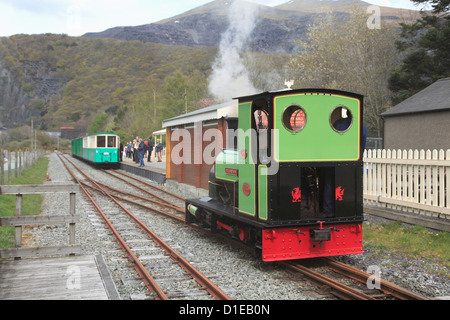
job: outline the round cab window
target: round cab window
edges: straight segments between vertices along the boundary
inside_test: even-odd
[[[342,133],[348,131],[351,127],[353,122],[353,118],[351,113],[349,109],[347,107],[343,106],[339,106],[335,107],[330,116],[330,124],[333,129],[334,130],[339,133]]]
[[[301,107],[297,105],[292,105],[288,107],[287,107],[283,113],[282,121],[285,128],[289,131],[295,133],[300,132],[305,127],[306,123],[306,114],[302,107]]]

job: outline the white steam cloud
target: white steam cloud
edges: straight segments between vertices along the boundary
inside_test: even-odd
[[[209,91],[216,99],[223,101],[228,101],[235,97],[257,93],[257,89],[255,89],[249,78],[248,72],[244,65],[241,55],[246,45],[250,41],[250,36],[256,25],[258,14],[258,6],[252,3],[239,0],[234,0],[229,7],[229,28],[222,36],[218,57],[213,65],[213,71],[210,78]]]

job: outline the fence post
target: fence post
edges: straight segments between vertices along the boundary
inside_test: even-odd
[[[76,205],[76,193],[70,193],[70,215],[73,217],[75,217]],[[74,245],[75,243],[75,223],[70,223],[69,226],[69,245]]]
[[[446,208],[450,208],[450,166],[447,166],[445,169],[446,181]],[[450,159],[450,150],[449,148],[446,152],[446,160],[449,161]]]
[[[445,166],[440,166],[438,170],[439,172],[439,201],[438,206],[440,207],[444,207],[445,205],[445,192],[444,194],[445,188]],[[443,149],[439,150],[439,160],[444,162],[445,158],[445,154]],[[450,186],[447,185],[448,189]]]
[[[408,188],[407,201],[412,202],[413,200],[413,181],[414,177],[413,173],[415,165],[408,165],[407,170],[408,179],[407,177],[408,184]],[[413,150],[411,149],[409,149],[407,157],[408,160],[412,160],[414,158],[413,155]],[[407,210],[410,211],[414,211],[412,210]]]
[[[19,165],[20,169],[19,176],[22,176],[24,170],[23,165],[23,152],[21,149],[19,152],[20,157],[19,160]]]
[[[387,166],[389,166],[385,163],[382,163],[381,168],[381,176],[382,186],[381,193],[381,197],[386,197],[387,195]],[[381,157],[382,159],[386,159],[387,157],[387,153],[385,149],[383,149],[381,153]],[[387,204],[383,203],[382,206],[383,207],[387,207]]]
[[[18,163],[17,150],[14,151],[15,161],[15,166],[14,175],[16,179],[18,176]]]
[[[4,185],[5,184],[4,181],[5,181],[4,176],[4,157],[3,155],[4,151],[1,147],[0,149],[0,164],[1,168],[0,169],[0,185]]]
[[[16,248],[20,248],[22,245],[22,226],[20,225],[15,227],[15,246]],[[22,194],[17,194],[16,197],[16,212],[15,216],[17,217],[21,217],[22,215],[22,208],[23,198]],[[16,257],[15,259],[17,260],[21,258]]]
[[[11,159],[11,152],[12,151],[8,150],[7,155],[7,159],[9,159],[8,162],[8,183],[11,183],[12,181],[11,164],[12,160]]]

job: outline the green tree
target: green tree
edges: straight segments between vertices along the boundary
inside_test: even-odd
[[[412,25],[402,24],[401,40],[397,42],[397,48],[406,56],[400,66],[394,69],[389,80],[389,87],[395,94],[393,102],[398,103],[413,95],[437,80],[446,77],[450,77],[450,16],[447,14],[450,9],[450,0],[411,0],[417,4],[426,3],[432,5],[433,9],[433,15],[422,11],[422,18]]]
[[[108,117],[106,113],[102,111],[96,115],[87,129],[87,133],[90,135],[100,132],[104,131],[108,122]]]
[[[163,98],[162,105],[163,105],[162,112],[163,119],[167,119],[185,113],[185,94],[187,93],[188,85],[188,78],[183,74],[181,70],[177,70],[173,75],[167,77],[166,80],[165,90],[166,94]]]
[[[133,136],[137,135],[143,138],[147,138],[151,135],[152,129],[152,123],[151,118],[153,107],[152,109],[152,104],[153,104],[148,95],[141,95],[134,105],[134,109],[136,116],[132,125],[132,130],[131,132]]]

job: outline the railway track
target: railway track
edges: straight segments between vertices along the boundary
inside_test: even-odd
[[[370,293],[365,293],[370,290],[359,290],[344,284],[302,265],[300,261],[296,262],[281,263],[287,268],[301,273],[320,285],[324,285],[329,287],[332,294],[338,298],[348,300],[348,299],[365,300],[388,299],[413,300],[425,300],[427,299],[399,286],[382,279],[377,279],[380,283],[380,289],[371,291]],[[333,271],[356,281],[366,286],[369,278],[372,279],[372,275],[350,266],[330,258],[313,259],[313,260]],[[178,200],[184,201],[184,199],[171,193],[147,183],[141,182],[141,183],[168,195]],[[139,181],[139,180],[127,174],[121,174],[128,179]],[[182,219],[178,217],[174,219],[184,222],[184,211]],[[111,170],[117,175],[117,171]],[[126,181],[126,179],[121,178],[122,181]],[[161,214],[168,215],[163,212]],[[234,244],[239,245],[239,243]]]
[[[327,286],[329,289],[329,293],[343,300],[391,300],[395,299],[402,300],[428,300],[428,299],[380,278],[376,278],[372,275],[338,261],[331,258],[318,258],[312,260],[320,267],[325,267],[332,271],[355,281],[362,285],[348,285],[336,280],[332,276],[327,276],[322,272],[314,271],[314,268],[304,266],[305,262],[300,260],[280,263],[287,268],[295,272],[299,272],[319,286]],[[380,284],[379,288],[369,290],[367,286],[367,281],[377,280]]]
[[[181,269],[170,274],[171,278],[178,282],[182,279],[186,279],[186,274],[196,281],[192,286],[192,291],[196,289],[207,293],[213,298],[220,300],[230,300],[230,297],[219,288],[209,279],[194,267],[173,248],[164,241],[118,200],[116,195],[111,194],[106,186],[92,179],[86,175],[69,160],[59,155],[62,162],[66,169],[72,177],[80,186],[82,191],[90,201],[97,212],[115,239],[120,248],[125,252],[126,256],[144,284],[149,291],[149,296],[154,299],[164,300],[168,300],[169,296],[166,291],[160,286],[151,274],[146,265],[135,252],[130,244],[130,240],[135,240],[136,236],[129,237],[125,236],[123,230],[129,233],[132,226],[139,228],[140,232],[148,238],[152,243],[145,246],[148,246],[140,251],[151,252],[153,257],[171,259],[170,267],[177,266]],[[98,197],[88,190],[93,190],[104,199],[106,197],[106,203],[114,203],[114,206],[120,210],[108,208],[109,213],[102,209]],[[164,200],[163,205],[173,210],[177,210],[174,205],[169,204]],[[84,178],[82,179],[78,178],[74,171],[66,164],[68,163]],[[128,220],[124,220],[123,212]],[[126,225],[125,229],[122,225]]]
[[[373,290],[368,293],[367,287],[365,287],[367,280],[371,275],[345,264],[329,258],[324,258],[320,259],[312,259],[317,263],[333,271],[363,284],[360,289],[356,289],[352,286],[341,283],[333,279],[333,276],[327,276],[304,265],[304,260],[285,262],[279,263],[289,270],[302,274],[320,287],[327,286],[330,294],[345,300],[353,299],[362,300],[393,299],[410,300],[427,300],[427,299],[389,282],[379,278],[381,285],[380,290]],[[99,193],[105,193],[108,189],[108,195],[112,201],[121,201],[144,208],[160,215],[162,215],[181,223],[184,223],[184,199],[179,196],[140,180],[128,174],[114,170],[103,170],[103,172],[111,176],[124,182],[145,195],[141,196],[136,194],[122,191],[98,182],[97,181],[93,187],[80,180],[80,184]],[[149,192],[144,186],[153,189],[153,192]],[[90,179],[84,175],[85,181]],[[151,283],[148,279],[144,283]],[[233,243],[239,246],[238,242]],[[145,201],[148,205],[144,204]]]

